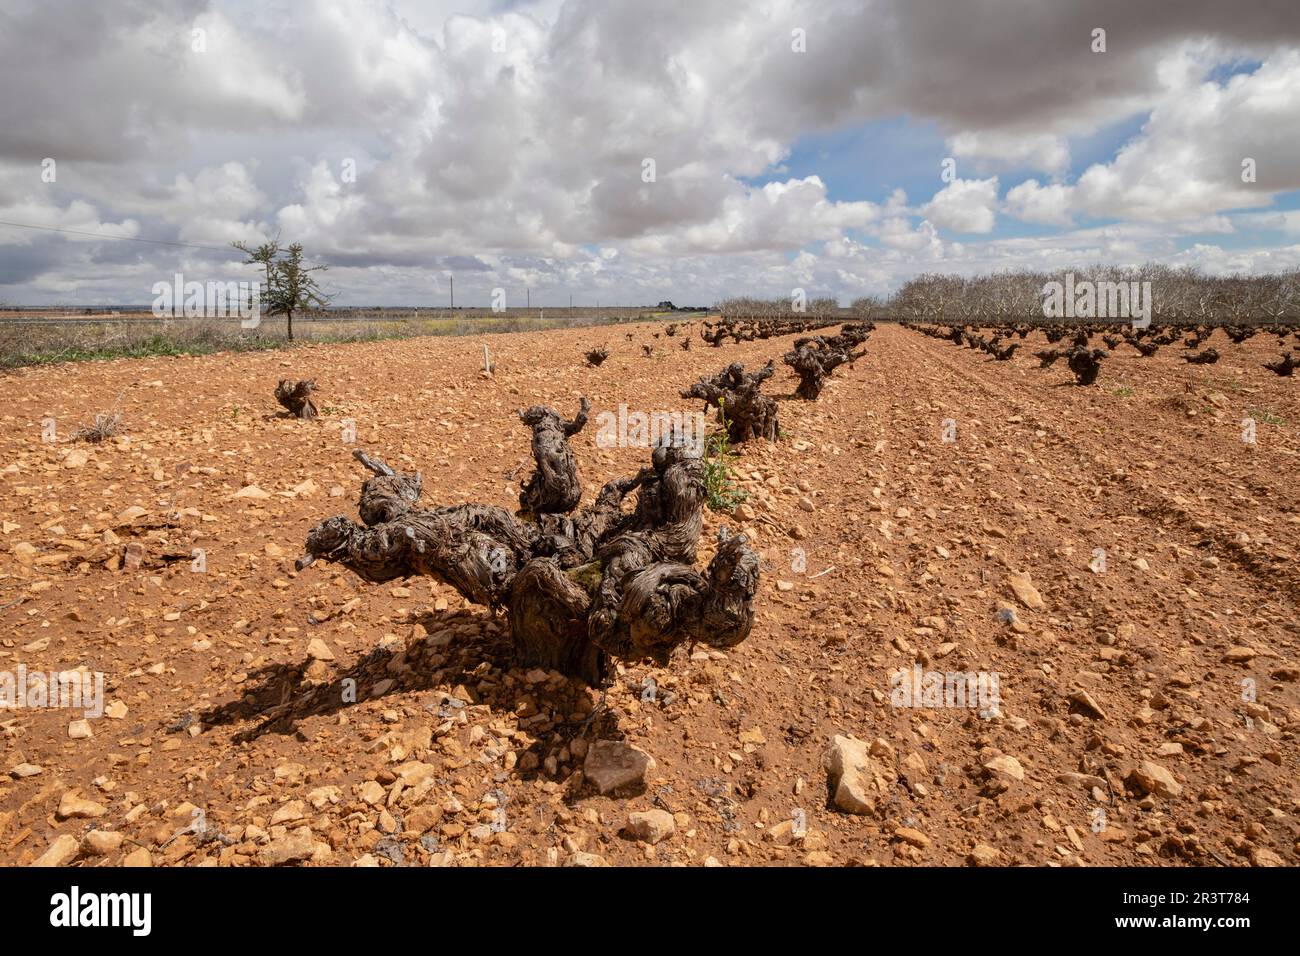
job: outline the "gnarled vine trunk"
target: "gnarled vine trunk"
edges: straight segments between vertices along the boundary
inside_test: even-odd
[[[556,412],[545,406],[533,406],[518,413],[522,422],[533,430],[531,450],[537,467],[522,489],[519,500],[522,508],[534,514],[567,513],[576,507],[581,497],[581,488],[576,459],[567,440],[586,425],[590,408],[589,399],[582,397],[578,415],[571,421],[564,420]]]
[[[783,362],[794,370],[800,380],[795,393],[797,397],[807,400],[816,400],[824,387],[825,381],[839,365],[852,363],[866,354],[865,348],[856,352],[849,347],[840,348],[831,340],[820,337],[797,339],[794,350],[783,355]]]
[[[689,388],[680,393],[683,398],[697,398],[705,401],[707,407],[717,408],[717,418],[720,423],[725,421],[731,443],[740,443],[755,437],[775,442],[779,429],[777,403],[773,398],[760,394],[761,384],[774,374],[774,363],[770,360],[763,368],[755,372],[745,372],[743,363],[733,363],[711,378],[702,378]]]
[[[311,420],[318,416],[317,408],[310,395],[318,388],[313,380],[303,380],[295,382],[282,378],[277,384],[274,394],[278,403],[300,419]]]
[[[520,518],[494,506],[475,504],[427,509],[420,507],[421,475],[402,475],[361,451],[353,454],[373,475],[363,483],[359,503],[360,524],[343,515],[323,520],[309,531],[298,569],[320,560],[340,563],[368,581],[378,582],[427,574],[450,585],[475,604],[507,608],[517,657],[522,665],[554,668],[598,687],[607,681],[611,659],[633,661],[648,658],[665,665],[675,647],[689,640],[725,647],[741,642],[751,630],[760,563],[745,537],[720,530],[716,553],[702,574],[694,568],[703,521],[704,467],[695,448],[671,441],[654,449],[651,465],[634,476],[607,481],[592,504],[574,514],[540,511]],[[586,406],[576,420],[566,423],[551,409],[532,410],[535,450],[540,430],[547,455],[579,428]],[[636,505],[628,512],[622,507],[627,496],[636,491]]]

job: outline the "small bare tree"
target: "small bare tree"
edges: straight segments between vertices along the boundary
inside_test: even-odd
[[[313,273],[327,271],[328,267],[322,264],[308,265],[304,262],[302,245],[296,242],[283,249],[277,238],[256,246],[234,241],[233,246],[249,256],[245,263],[263,265],[265,272],[265,281],[261,294],[261,306],[268,316],[285,315],[288,340],[293,341],[293,318],[295,314],[320,310],[329,306],[331,297],[320,288]]]
[[[268,315],[282,315],[286,316],[288,339],[293,340],[293,317],[296,312],[309,312],[327,308],[331,299],[319,287],[313,273],[326,271],[328,267],[324,265],[304,265],[302,244],[294,243],[289,246],[285,255],[275,262],[271,274],[270,285],[264,297],[264,301]]]

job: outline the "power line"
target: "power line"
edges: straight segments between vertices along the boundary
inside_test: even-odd
[[[78,230],[29,224],[0,220],[0,225],[84,236],[101,239],[122,240],[162,245],[184,247],[230,253],[231,249],[223,247],[215,247],[190,243],[125,236],[109,235]]]

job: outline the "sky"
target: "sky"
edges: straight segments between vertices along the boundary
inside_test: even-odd
[[[883,297],[914,275],[1163,263],[1221,273],[1300,269],[1300,3],[1289,1],[988,0],[655,0],[0,0],[0,305],[150,303],[155,282],[256,279],[230,242],[301,242],[339,305],[445,305],[454,274],[456,304],[485,306],[500,288],[508,305],[568,305],[711,304],[729,296]]]

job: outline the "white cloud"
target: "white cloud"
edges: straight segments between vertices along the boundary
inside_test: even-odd
[[[1056,134],[1021,130],[964,131],[949,138],[948,147],[955,158],[970,158],[975,160],[978,168],[991,164],[1002,167],[1027,166],[1058,174],[1068,168],[1070,160],[1069,148],[1065,137]]]
[[[1256,227],[1224,210],[1267,207],[1280,192],[1300,188],[1300,24],[1259,9],[1188,0],[1175,19],[1122,0],[1037,5],[991,0],[970,16],[902,0],[770,0],[759,9],[711,0],[676,6],[553,0],[505,4],[494,0],[161,0],[150,4],[101,0],[72,21],[50,16],[40,0],[9,0],[0,19],[0,83],[23,94],[0,98],[0,211],[14,220],[118,230],[218,246],[279,231],[334,265],[333,283],[363,302],[422,295],[449,268],[456,268],[458,300],[504,282],[527,282],[557,295],[707,301],[722,294],[789,288],[792,273],[825,291],[849,293],[940,264],[966,268],[1028,256],[1176,256],[1190,234]],[[933,125],[968,174],[914,208],[900,188],[879,202],[844,201],[817,175],[780,173],[801,137],[902,115]],[[84,288],[101,295],[112,274],[78,285],[89,267],[61,241],[41,243],[0,229],[0,242],[33,250],[31,261],[0,276],[22,290]],[[1120,153],[1070,180],[1070,139],[1148,113],[1145,128]],[[1062,230],[1039,245],[1013,248],[994,238],[998,212]],[[1244,52],[1264,65],[1221,86],[1202,82],[1210,68]],[[140,247],[97,255],[170,269],[177,253]],[[46,155],[61,162],[57,188],[39,189],[34,166]],[[1040,170],[998,200],[998,168]],[[1069,231],[1085,216],[1123,220],[1118,232]],[[1112,50],[1101,56],[1087,50],[1092,25],[1109,24]],[[1256,158],[1259,183],[1240,183],[1240,158]],[[791,24],[807,30],[808,53],[790,50]],[[207,52],[190,49],[195,27],[207,30]],[[355,183],[340,176],[343,157],[357,159]],[[641,181],[646,157],[656,160],[656,182]],[[965,243],[944,242],[939,230],[963,234]]]
[[[1006,197],[1006,209],[1011,216],[1025,222],[1048,225],[1069,226],[1073,222],[1069,210],[1071,189],[1063,184],[1050,184],[1044,187],[1035,179],[1030,179],[1008,190]]]
[[[41,169],[38,165],[6,164],[0,161],[0,219],[39,227],[110,236],[133,237],[139,233],[139,222],[129,217],[113,223],[91,204],[81,199],[74,199],[64,204],[59,202],[52,184],[43,183],[40,177]],[[0,229],[0,246],[26,246],[49,237],[39,231],[9,227]],[[85,245],[99,241],[91,237],[68,234],[65,241]]]
[[[1173,221],[1227,210],[1268,206],[1278,192],[1300,189],[1300,154],[1293,145],[1300,140],[1300,52],[1293,50],[1280,53],[1252,73],[1233,76],[1226,85],[1198,81],[1185,69],[1190,54],[1183,53],[1169,62],[1168,95],[1152,113],[1140,136],[1123,148],[1112,162],[1091,166],[1078,180],[1072,206],[1088,215],[1152,221]],[[1242,182],[1242,161],[1254,159],[1257,181]]]
[[[883,221],[875,231],[875,236],[888,248],[917,255],[924,255],[928,258],[936,258],[942,255],[943,247],[936,228],[929,220],[923,220],[913,228],[909,219],[894,217]]]
[[[963,233],[990,233],[994,227],[998,187],[997,176],[984,180],[970,180],[956,179],[941,190],[920,210],[937,227]]]

